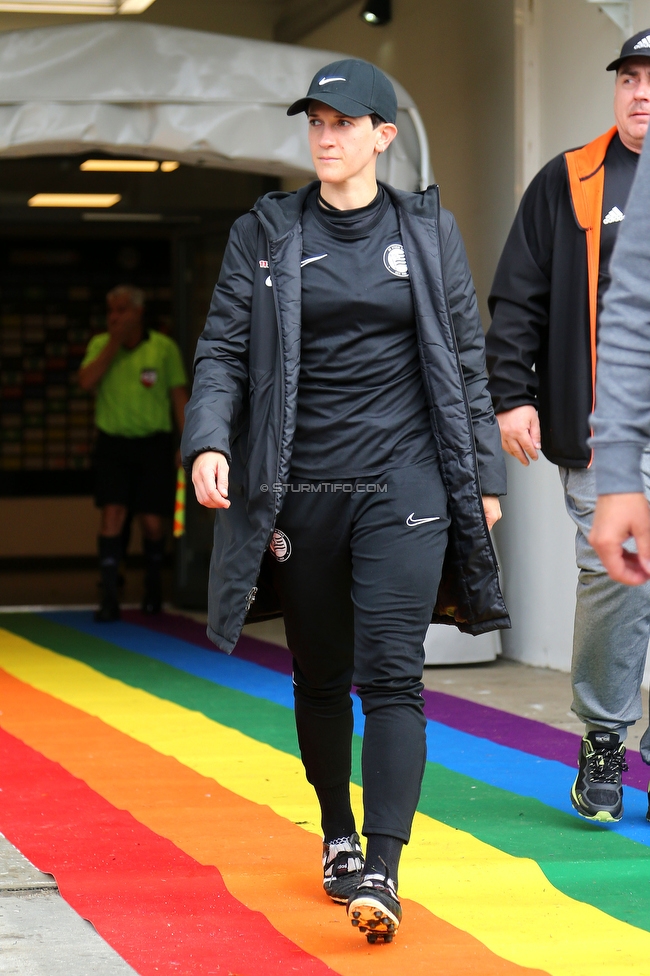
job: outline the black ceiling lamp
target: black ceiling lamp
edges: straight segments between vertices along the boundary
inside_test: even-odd
[[[391,0],[369,0],[364,5],[361,12],[361,18],[367,23],[376,26],[388,25],[392,19]]]

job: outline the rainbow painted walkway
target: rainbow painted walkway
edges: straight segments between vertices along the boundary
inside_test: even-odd
[[[154,624],[134,612],[115,625],[96,626],[88,613],[0,614],[0,829],[40,870],[55,874],[62,894],[142,976],[290,976],[402,976],[520,976],[543,973],[553,976],[650,976],[650,824],[645,823],[647,771],[637,754],[630,755],[625,819],[613,829],[593,826],[572,815],[567,800],[577,752],[577,736],[440,693],[427,692],[429,758],[412,843],[406,848],[399,877],[406,918],[393,946],[369,946],[321,891],[319,818],[314,796],[304,779],[294,731],[288,652],[246,637],[231,658],[211,649],[201,626],[179,616],[164,615]],[[359,737],[355,741],[354,805],[360,808]],[[364,720],[356,709],[357,733]]]

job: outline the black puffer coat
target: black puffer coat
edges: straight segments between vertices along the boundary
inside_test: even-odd
[[[230,462],[230,509],[216,512],[215,537],[210,574],[208,635],[223,651],[232,651],[244,623],[281,615],[276,596],[266,582],[265,555],[283,495],[272,487],[288,480],[296,418],[300,358],[301,310],[302,208],[311,185],[295,193],[272,192],[260,199],[252,211],[234,223],[205,328],[197,346],[193,392],[187,409],[182,451],[188,472],[196,455],[208,450],[224,452]],[[440,209],[437,186],[416,194],[385,187],[397,210],[412,285],[422,371],[452,519],[447,554],[433,622],[456,624],[463,632],[480,633],[510,626],[499,585],[495,558],[482,507],[481,494],[505,493],[505,469],[498,430],[486,388],[483,335],[463,243],[451,213]]]

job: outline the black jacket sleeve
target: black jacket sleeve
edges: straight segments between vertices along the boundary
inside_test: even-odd
[[[441,211],[442,266],[447,296],[453,323],[465,386],[467,391],[476,448],[482,494],[499,495],[506,493],[506,470],[501,448],[500,436],[487,387],[487,378],[485,358],[485,339],[477,304],[476,296],[463,241],[454,218],[448,211]]]
[[[565,165],[562,155],[552,160],[536,176],[524,194],[499,262],[488,303],[493,321],[486,337],[487,361],[490,379],[488,386],[496,414],[524,405],[537,405],[538,379],[534,367],[539,353],[546,346],[548,329],[555,212],[562,193],[567,194]]]
[[[218,282],[215,288],[205,328],[198,341],[194,364],[194,380],[191,398],[186,408],[186,420],[182,440],[183,463],[188,471],[197,455],[206,451],[220,451],[230,460],[231,438],[248,392],[248,357],[250,333],[250,321],[257,238],[259,224],[254,216],[248,214],[236,221],[232,228],[226,249]]]

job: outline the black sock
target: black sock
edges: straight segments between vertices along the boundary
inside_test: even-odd
[[[388,835],[372,834],[368,836],[364,874],[378,874],[384,876],[387,874],[397,890],[398,878],[398,866],[404,842],[400,839]]]
[[[356,831],[354,817],[351,807],[349,781],[338,786],[324,789],[316,788],[321,810],[321,822],[324,839],[327,843],[343,837],[348,837]]]
[[[122,553],[122,536],[107,536],[99,535],[98,540],[98,550],[102,587],[105,600],[117,602],[118,571]]]

